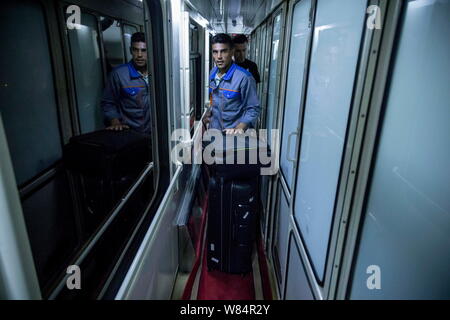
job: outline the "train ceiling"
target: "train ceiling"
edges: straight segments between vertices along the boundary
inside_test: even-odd
[[[224,33],[235,34],[240,33],[249,34],[264,18],[281,0],[185,0],[185,3],[195,11],[198,11],[209,23],[208,27],[215,33]]]

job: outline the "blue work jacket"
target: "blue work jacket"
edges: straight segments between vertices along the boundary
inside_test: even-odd
[[[150,89],[140,73],[135,69],[131,61],[129,63],[123,64],[112,70],[109,76],[101,101],[101,105],[106,121],[109,125],[112,119],[116,118],[133,129],[140,132],[150,134],[151,126]],[[150,82],[150,75],[148,81]]]
[[[221,80],[217,87],[215,83],[215,77],[218,71],[217,66],[210,72],[210,83],[209,87],[210,99],[210,103],[212,114],[210,124],[210,129],[215,129],[222,130],[236,127],[240,123],[246,123],[249,128],[254,128],[258,117],[260,113],[260,105],[256,89],[256,84],[252,75],[246,70],[233,63]]]

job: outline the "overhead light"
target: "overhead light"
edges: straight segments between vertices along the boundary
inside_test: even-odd
[[[224,13],[224,4],[223,0],[220,0],[219,9],[219,15],[222,17]]]

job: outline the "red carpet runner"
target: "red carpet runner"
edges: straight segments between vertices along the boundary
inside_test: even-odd
[[[254,300],[255,296],[253,278],[253,273],[250,273],[245,276],[239,275],[229,274],[214,270],[215,271],[208,272],[207,268],[206,253],[206,248],[204,248],[203,264],[198,293],[197,300]]]
[[[214,270],[209,273],[207,269],[205,240],[206,234],[206,227],[207,205],[206,203],[203,207],[201,233],[196,245],[196,260],[192,271],[187,282],[182,299],[187,300],[191,299],[191,296],[197,274],[199,271],[200,263],[202,264],[197,297],[198,300],[255,300],[255,289],[253,272],[246,275],[247,276],[229,274]],[[269,279],[268,269],[261,239],[258,236],[257,247],[258,260],[261,278],[263,292],[261,293],[265,300],[272,300],[272,296]],[[201,253],[203,249],[203,256]]]

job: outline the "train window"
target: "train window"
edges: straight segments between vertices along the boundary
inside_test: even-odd
[[[253,59],[254,55],[254,45],[251,45],[251,43],[252,43],[254,39],[254,35],[253,34],[249,36],[248,37],[249,41],[248,48],[248,55],[250,59]]]
[[[61,158],[62,152],[53,74],[49,49],[49,43],[43,10],[38,3],[30,1],[4,3],[1,12],[3,46],[9,50],[2,50],[2,57],[0,61],[0,68],[2,72],[2,86],[0,90],[1,111],[17,182],[20,186],[53,165]]]
[[[259,68],[260,68],[260,64],[258,63],[257,50],[258,52],[259,41],[257,35],[259,29],[257,30],[251,34],[250,43],[251,41],[251,47],[249,59],[250,59],[256,63],[258,67]],[[260,96],[259,91],[259,87],[257,84],[257,91],[259,98]],[[259,117],[258,120],[258,126],[260,125],[261,117]]]
[[[330,0],[318,2],[315,24],[306,101],[301,139],[301,146],[295,200],[295,216],[298,223],[317,277],[322,281],[324,273],[334,207],[350,109],[362,35],[365,26],[364,22],[367,0],[350,1]]]
[[[35,265],[42,293],[44,297],[48,296],[50,289],[65,270],[81,246],[81,234],[79,217],[75,214],[74,203],[70,193],[69,183],[63,169],[55,174],[54,178],[41,185],[38,190],[29,194],[22,198],[22,208],[32,251]]]
[[[120,25],[118,21],[108,17],[100,17],[100,23],[102,31],[103,39],[103,43],[105,55],[106,69],[108,73],[115,67],[125,62],[124,52],[122,44],[122,34]]]
[[[101,61],[98,33],[98,21],[96,15],[81,13],[81,28],[68,30],[68,34],[71,53],[75,84],[78,111],[81,133],[96,131],[105,127],[103,111],[100,105],[103,95],[103,71]],[[137,172],[127,175],[119,175],[114,182],[110,182],[106,179],[87,175],[73,175],[75,189],[77,194],[81,195],[80,206],[83,219],[83,231],[85,238],[90,237],[94,232],[105,220],[137,177]],[[114,67],[115,63],[119,63],[119,58],[123,53],[118,52],[118,48],[122,48],[120,36],[117,40],[117,33],[122,29],[110,18],[100,18],[105,44],[111,50],[106,49],[110,68]],[[107,183],[112,183],[114,186],[106,187]],[[132,27],[126,30],[132,30],[137,28]],[[110,57],[116,57],[112,61]],[[143,167],[135,169],[143,170]]]
[[[273,21],[273,29],[272,34],[271,53],[270,62],[268,100],[266,114],[266,127],[268,131],[268,144],[271,145],[270,133],[273,127],[274,117],[276,112],[277,100],[278,72],[279,65],[278,61],[279,59],[281,28],[281,14],[278,14]]]
[[[298,118],[294,115],[298,115],[301,103],[304,73],[306,61],[306,51],[311,29],[309,16],[311,5],[311,0],[305,0],[297,3],[294,8],[293,19],[290,43],[287,80],[286,99],[284,113],[281,154],[281,159],[280,163],[281,171],[287,182],[289,189],[292,184],[293,168],[293,164],[289,159],[295,159],[296,134],[298,125]],[[290,150],[287,149],[290,145]]]
[[[191,57],[189,63],[189,79],[190,101],[190,113],[189,117],[190,123],[190,130],[194,129],[194,122],[196,119],[196,109],[198,109],[196,106],[196,88],[198,84],[196,82],[197,66],[196,59]]]
[[[79,234],[68,182],[60,164],[62,153],[57,107],[49,40],[44,12],[38,1],[7,2],[3,5],[0,17],[2,24],[1,28],[3,43],[8,50],[2,50],[0,62],[4,84],[0,87],[1,111],[16,178],[21,197],[22,210],[33,255],[34,263],[43,295],[48,294],[48,288],[54,278],[58,277],[79,245]]]
[[[364,217],[350,294],[351,299],[450,299],[450,202],[448,197],[450,193],[450,155],[448,141],[450,134],[449,121],[450,117],[448,84],[450,80],[450,43],[447,38],[450,31],[449,15],[450,11],[450,1],[407,1],[405,8],[405,14],[387,96],[384,115]],[[372,274],[379,275],[381,291],[373,281],[375,290],[368,290],[367,281],[370,265]]]
[[[138,30],[135,26],[127,25],[129,24],[125,24],[123,25],[124,33],[124,44],[125,48],[126,60],[127,62],[131,60],[132,58],[131,51],[130,53],[131,41],[131,37],[134,33],[138,32]]]
[[[255,48],[253,53],[253,57],[252,57],[255,62],[258,63],[259,61],[260,50],[259,49],[260,40],[259,36],[260,30],[259,28],[254,34],[251,41],[254,43],[254,48]]]
[[[67,175],[70,179],[73,193],[77,203],[76,209],[83,251],[78,251],[76,263],[83,270],[84,286],[81,291],[69,290],[60,282],[58,288],[51,293],[51,297],[66,299],[77,297],[97,298],[103,296],[103,291],[115,273],[114,265],[123,261],[122,251],[133,239],[136,226],[140,223],[153,194],[153,173],[149,166],[151,145],[149,138],[141,136],[140,147],[130,149],[116,158],[115,163],[121,163],[110,170],[91,170],[85,167],[73,169],[71,164],[67,166]],[[104,93],[103,78],[105,70],[109,73],[116,67],[132,59],[130,51],[132,34],[139,30],[138,26],[144,14],[131,10],[128,4],[119,2],[115,5],[118,12],[131,19],[129,24],[121,24],[122,17],[115,19],[109,18],[99,11],[91,14],[82,13],[80,30],[67,30],[72,59],[75,87],[82,133],[99,129],[104,127],[101,103]],[[145,79],[139,79],[129,87],[124,87],[119,93],[127,97],[136,93],[128,88],[141,88],[140,94],[145,94],[152,89],[152,83],[147,87]],[[82,99],[100,113],[98,119],[94,110],[80,110],[80,95]],[[128,66],[123,66],[121,70],[126,70],[125,75],[130,73]],[[137,103],[142,104],[147,102],[138,98]],[[118,141],[126,142],[118,134]],[[129,131],[129,137],[138,138],[133,134]],[[126,132],[121,132],[122,137],[126,138]],[[102,68],[102,55],[105,68]],[[112,81],[117,78],[107,77]],[[86,155],[90,155],[86,149]]]
[[[278,200],[275,220],[274,222],[275,232],[273,246],[274,257],[276,262],[275,266],[279,283],[280,287],[282,287],[285,281],[285,272],[287,265],[288,244],[289,224],[290,211],[289,208],[289,202],[283,189],[280,182],[278,188]]]
[[[266,85],[265,83],[266,75],[266,65],[267,57],[266,53],[267,47],[267,28],[265,23],[260,30],[259,35],[259,41],[258,45],[259,49],[258,68],[259,68],[262,82],[258,86],[259,94],[262,111],[266,106],[266,97],[264,94],[264,89]],[[261,120],[265,119],[263,116]]]
[[[200,27],[192,22],[189,25],[189,46],[190,50],[189,59],[189,79],[190,101],[190,129],[195,130],[194,126],[195,122],[201,119],[202,111],[202,56],[200,52]]]
[[[253,58],[259,69],[261,76],[263,76],[263,72],[261,60],[261,51],[260,46],[261,48],[261,43],[263,40],[260,35],[261,31],[260,27],[256,33],[255,31],[252,41],[254,49],[254,54]],[[261,89],[262,85],[258,84],[257,85],[258,95],[261,99]],[[262,102],[260,98],[261,107],[262,109]],[[260,122],[261,120],[261,116],[259,120]]]
[[[195,25],[191,23],[189,25],[189,29],[190,47],[190,52],[198,52],[199,50],[199,28]]]
[[[117,264],[122,262],[124,248],[128,248],[136,233],[136,226],[146,220],[148,224],[152,217],[146,211],[154,191],[154,179],[150,156],[151,144],[148,136],[139,151],[126,153],[119,161],[128,165],[120,165],[112,174],[71,170],[63,158],[63,132],[67,137],[80,133],[69,125],[74,122],[72,116],[79,117],[81,133],[93,131],[103,127],[100,101],[103,92],[104,66],[101,58],[106,51],[109,68],[124,62],[122,27],[113,19],[99,17],[94,8],[87,8],[83,11],[75,29],[65,29],[64,24],[48,22],[45,15],[54,16],[59,11],[63,20],[65,13],[58,2],[24,0],[5,3],[0,11],[2,40],[8,50],[1,50],[0,109],[18,186],[22,209],[41,292],[44,298],[98,297]],[[82,290],[70,290],[64,285],[67,267],[74,264],[81,266],[83,281]],[[120,13],[138,26],[144,14],[128,4],[117,2],[115,12]],[[66,82],[70,89],[74,89],[78,114],[72,113],[68,102],[69,98],[65,81],[55,81],[68,75],[68,69],[72,71],[73,81]],[[68,36],[62,39],[51,34],[58,34],[61,27]],[[84,159],[94,158],[88,152]],[[71,68],[65,69],[65,63],[71,64]],[[136,30],[125,27],[124,32]]]
[[[314,300],[309,281],[307,277],[303,261],[301,256],[299,246],[292,232],[290,236],[289,259],[287,274],[286,279],[286,287],[285,300]]]
[[[81,24],[80,28],[69,29],[68,32],[69,43],[70,47],[75,85],[77,105],[81,133],[91,132],[100,129],[104,127],[103,120],[103,116],[100,104],[103,88],[103,73],[98,36],[98,28],[97,19],[94,15],[82,13],[81,18]]]

